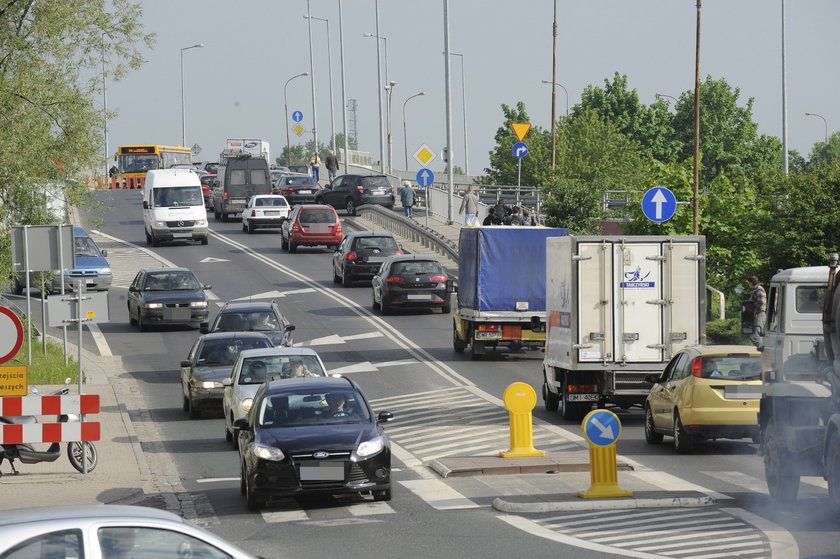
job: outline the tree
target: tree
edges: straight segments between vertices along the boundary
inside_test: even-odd
[[[840,133],[836,132],[829,137],[827,142],[815,143],[810,154],[807,168],[813,170],[823,166],[836,166],[840,165]]]
[[[143,61],[137,43],[152,44],[153,35],[144,34],[141,25],[141,5],[127,0],[111,0],[108,12],[102,0],[77,0],[73,2],[21,2],[6,0],[0,2],[0,222],[25,224],[44,223],[40,190],[32,185],[55,183],[62,185],[65,199],[78,205],[88,191],[81,180],[104,166],[100,153],[103,114],[95,102],[101,92],[102,58],[104,52],[109,63],[108,77],[119,80],[128,69],[137,69]],[[7,277],[10,264],[8,251],[0,247],[0,276]],[[8,246],[8,230],[4,228],[0,235],[0,245]],[[84,73],[95,77],[88,80],[81,78]]]
[[[519,172],[519,159],[512,152],[513,146],[518,140],[511,126],[512,123],[530,123],[530,118],[525,109],[524,103],[519,101],[514,109],[505,104],[501,106],[504,117],[504,121],[495,134],[496,146],[489,154],[490,167],[485,169],[486,176],[475,179],[478,183],[500,185],[515,185],[519,184],[533,186],[542,184],[547,177],[548,171],[547,163],[549,159],[550,139],[545,131],[539,127],[532,127],[525,138],[528,148],[528,154],[521,161],[521,178]]]

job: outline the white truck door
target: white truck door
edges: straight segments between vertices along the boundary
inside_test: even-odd
[[[614,243],[615,274],[614,280],[615,322],[615,360],[633,362],[661,362],[663,357],[662,265],[661,244],[654,242],[649,243]]]
[[[578,257],[577,274],[579,320],[577,325],[579,342],[583,347],[578,351],[578,362],[596,362],[606,359],[612,362],[615,352],[613,341],[613,292],[612,288],[613,268],[612,243],[579,243],[578,248]]]
[[[700,313],[700,300],[705,294],[701,290],[699,272],[700,262],[698,258],[699,244],[693,243],[664,243],[663,250],[665,256],[666,268],[663,280],[663,297],[668,303],[665,307],[665,332],[667,337],[665,343],[670,345],[669,353],[665,358],[670,358],[686,346],[700,343],[699,335]]]

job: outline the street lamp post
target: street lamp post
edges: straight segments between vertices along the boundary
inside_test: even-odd
[[[405,167],[406,171],[408,170],[407,147],[407,138],[406,115],[406,106],[407,102],[413,98],[426,94],[422,91],[409,97],[404,101],[402,113],[403,114],[404,136],[404,141],[405,163]]]
[[[317,127],[316,100],[316,90],[312,36],[311,25],[311,19],[308,19],[309,52],[310,64],[311,95],[312,99],[312,112],[313,122],[312,127],[314,147],[314,154],[318,154]],[[310,13],[310,2],[307,0],[307,14]]]
[[[560,87],[564,91],[566,103],[565,106],[565,113],[568,118],[569,112],[569,97],[567,89],[563,85],[559,83],[548,80],[542,80],[542,84],[553,84]]]
[[[376,33],[363,33],[363,37],[372,37],[377,39],[377,83],[382,83],[381,64],[379,53],[379,40],[383,40],[383,47],[385,63],[385,83],[389,83],[388,78],[387,40],[387,38],[379,35],[379,21],[378,0],[375,3],[376,27]],[[385,136],[383,121],[382,94],[377,86],[377,95],[379,107],[380,143],[380,171],[384,173],[385,146],[384,148]]]
[[[388,173],[392,175],[392,142],[391,115],[392,97],[393,89],[396,83],[395,81],[390,81],[384,88],[387,95],[387,108],[388,112],[387,125],[388,160]]]
[[[465,151],[464,152],[465,174],[469,176],[468,153],[468,141],[467,118],[465,84],[464,63],[464,55],[461,53],[450,52],[450,56],[455,56],[460,57],[461,61],[462,94],[462,110],[463,114],[464,136]]]
[[[335,133],[335,125],[332,76],[331,61],[330,31],[328,19],[316,17],[306,13],[303,18],[326,22],[327,32],[328,58],[329,89],[330,91],[330,111],[332,135],[331,140],[331,149],[333,154],[336,154]]]
[[[348,175],[349,143],[348,135],[347,114],[346,85],[345,80],[344,46],[343,39],[343,28],[342,5],[342,0],[338,0],[339,37],[340,51],[340,65],[342,96],[342,115],[344,142],[344,173]]]
[[[826,120],[823,116],[815,113],[806,112],[805,115],[808,116],[814,116],[819,118],[823,120],[824,124],[825,133],[825,137],[824,142],[827,143],[828,133],[827,121]]]
[[[301,77],[308,76],[308,72],[303,72],[292,77],[287,80],[284,86],[284,108],[286,128],[287,146],[287,165],[291,165],[290,140],[289,129],[288,114],[287,93],[287,89],[289,82],[296,78]]]
[[[184,51],[196,48],[203,48],[203,44],[198,44],[187,47],[180,48],[180,66],[181,88],[181,102],[182,124],[182,146],[186,146],[185,134],[186,125],[185,112],[184,80]]]

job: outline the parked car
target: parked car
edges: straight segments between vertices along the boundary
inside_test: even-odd
[[[224,305],[215,318],[211,327],[203,327],[201,333],[221,332],[252,331],[261,332],[269,336],[275,346],[292,346],[293,340],[291,332],[295,330],[295,326],[289,323],[274,301],[252,301],[250,302],[229,302]]]
[[[202,285],[191,270],[185,268],[158,268],[154,269],[140,269],[128,289],[127,302],[130,325],[136,324],[142,332],[152,325],[173,325],[182,324],[206,327],[209,315],[208,300],[205,290],[211,289],[211,285]]]
[[[285,174],[278,178],[274,185],[274,193],[284,195],[291,205],[303,203],[315,203],[315,200],[322,187],[309,175],[291,174]]]
[[[199,177],[201,185],[202,194],[204,201],[205,208],[209,209],[212,208],[212,190],[217,182],[217,174],[205,173]]]
[[[308,165],[289,165],[288,168],[290,172],[302,174],[310,174],[310,170]]]
[[[342,226],[336,211],[331,207],[326,205],[302,204],[294,207],[287,220],[281,226],[281,247],[287,249],[291,253],[296,253],[298,246],[312,246],[325,245],[331,248],[338,247],[342,239]]]
[[[357,207],[364,204],[377,204],[392,209],[395,204],[394,188],[390,183],[386,175],[368,175],[348,174],[338,176],[317,195],[316,203],[327,204],[337,208],[345,209],[348,215],[355,215]]]
[[[242,350],[273,348],[273,343],[267,335],[257,332],[219,332],[200,336],[191,347],[186,360],[180,362],[183,409],[188,412],[191,419],[199,418],[203,410],[222,410],[223,386],[222,381],[230,378],[232,366]]]
[[[370,281],[377,272],[388,256],[405,254],[401,246],[390,232],[360,231],[348,233],[333,255],[333,283],[340,283],[347,287],[351,285],[353,281],[363,280]]]
[[[701,439],[731,438],[752,438],[755,443],[759,441],[758,413],[760,399],[726,398],[726,388],[741,385],[761,385],[761,354],[753,345],[708,345],[704,346],[689,346],[674,356],[661,374],[650,374],[644,379],[653,385],[645,403],[645,439],[650,444],[660,444],[664,435],[673,436],[676,451],[681,454],[691,452]]]
[[[120,505],[76,505],[56,506],[0,511],[0,556],[9,559],[36,558],[99,558],[126,557],[193,557],[239,559],[256,559],[255,557],[232,544],[175,514],[151,507]]]
[[[85,230],[77,226],[73,226],[75,267],[67,267],[62,275],[57,271],[52,273],[52,278],[46,288],[48,292],[57,293],[61,291],[62,276],[63,274],[65,291],[75,291],[78,281],[82,282],[85,291],[104,291],[110,288],[113,277],[110,265],[106,259],[107,251],[101,250]],[[26,278],[20,274],[14,274],[12,282],[12,292],[18,295],[22,294],[25,288]],[[40,288],[36,284],[37,274],[33,271],[30,275],[30,288]]]
[[[278,195],[256,195],[251,197],[242,213],[242,229],[250,234],[254,232],[257,228],[279,228],[289,215],[291,208],[285,197]]]
[[[445,314],[451,312],[450,294],[446,284],[450,281],[444,268],[434,256],[426,255],[396,255],[387,258],[372,280],[372,305],[374,309],[379,309],[383,315],[389,314],[396,308],[422,308],[433,309],[438,308]]]
[[[299,496],[310,494],[351,494],[370,493],[377,502],[391,500],[391,448],[383,426],[394,418],[391,412],[381,411],[376,417],[357,384],[347,377],[326,377],[266,382],[259,388],[248,416],[234,423],[239,442],[241,491],[245,495],[247,507],[252,510],[260,509],[270,498]]]
[[[266,381],[271,380],[294,378],[299,374],[305,377],[315,376],[326,377],[326,368],[317,352],[309,348],[284,348],[258,349],[242,351],[233,365],[228,379],[221,382],[224,386],[223,407],[225,422],[225,436],[227,441],[233,441],[236,449],[236,441],[233,437],[234,432],[233,424],[236,420],[247,416],[258,388]]]

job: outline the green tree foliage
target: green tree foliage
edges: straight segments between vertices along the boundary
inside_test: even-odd
[[[815,169],[826,166],[840,166],[840,133],[836,132],[829,137],[827,142],[820,142],[815,144],[809,156],[808,169]]]
[[[477,179],[478,183],[504,185],[515,185],[519,184],[532,186],[542,184],[546,178],[548,171],[545,162],[550,159],[550,137],[541,127],[532,127],[525,138],[530,152],[521,160],[521,180],[519,176],[519,158],[513,155],[512,148],[518,140],[511,126],[512,123],[531,123],[530,118],[527,113],[523,102],[517,102],[515,109],[504,104],[501,106],[504,117],[503,123],[498,129],[495,136],[496,146],[489,154],[490,167],[485,169],[486,176]]]
[[[0,219],[3,223],[30,224],[44,222],[41,184],[62,183],[65,199],[78,203],[87,191],[82,181],[105,167],[100,154],[102,142],[103,115],[96,103],[101,93],[102,59],[104,53],[109,80],[120,79],[128,69],[138,68],[142,62],[137,43],[151,44],[154,36],[142,34],[140,4],[124,0],[111,0],[108,12],[102,0],[75,0],[71,2],[2,0],[0,4]],[[0,231],[0,275],[8,276],[8,230]],[[96,76],[87,81],[85,75]]]

